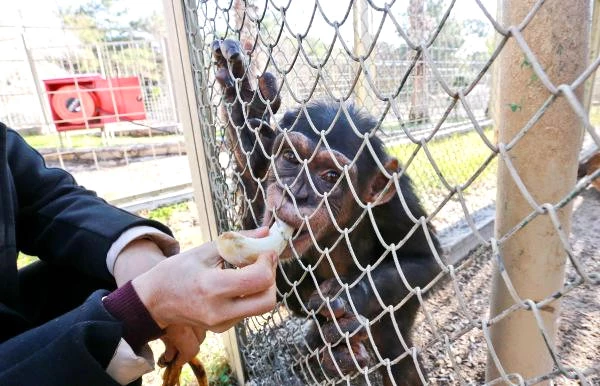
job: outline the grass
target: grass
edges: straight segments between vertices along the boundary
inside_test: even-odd
[[[100,148],[105,146],[102,141],[102,139],[99,135],[87,134],[71,134],[69,139],[63,138],[63,141],[65,148]],[[24,137],[28,144],[37,149],[51,148],[53,149],[61,146],[58,134],[47,134],[45,135],[33,135]],[[173,136],[134,137],[126,136],[119,136],[110,139],[109,144],[110,146],[155,143],[160,143]]]
[[[177,204],[164,206],[148,211],[143,211],[138,214],[143,217],[144,217],[161,222],[162,223],[167,224],[175,214],[182,213],[190,211],[189,202],[183,202]]]
[[[441,174],[451,186],[463,184],[471,177],[487,158],[492,153],[476,132],[472,131],[467,133],[448,136],[439,140],[435,139],[426,145]],[[417,154],[408,166],[407,171],[415,186],[418,195],[425,199],[435,191],[447,191],[433,167],[424,150],[417,145],[411,143],[388,147],[389,152],[406,165],[412,154],[418,149]],[[496,160],[494,160],[471,186],[476,187],[478,183],[487,179],[494,178]],[[600,105],[593,105],[590,111],[590,121],[593,126],[600,127]],[[487,129],[484,133],[491,143],[495,143],[492,129]]]
[[[201,348],[200,356],[207,372],[209,385],[214,386],[228,386],[237,384],[237,380],[233,377],[230,366],[223,347],[221,346],[216,347],[208,342],[211,336],[207,336],[207,341],[206,339]],[[217,335],[213,335],[215,339],[220,339]]]
[[[478,133],[473,131],[472,132],[456,134],[436,140],[430,141],[427,146],[433,160],[440,171],[441,176],[452,186],[461,185],[468,181],[492,153]],[[437,174],[432,163],[427,156],[423,148],[416,144],[408,143],[389,147],[388,151],[400,160],[406,167],[407,173],[412,179],[419,196],[425,197],[435,191],[446,190],[441,178]],[[478,179],[492,177],[495,169],[489,165]],[[494,143],[492,128],[483,132],[490,142]],[[408,162],[415,151],[417,152],[409,165]]]

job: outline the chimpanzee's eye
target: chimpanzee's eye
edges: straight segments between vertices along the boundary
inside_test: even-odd
[[[282,152],[282,157],[287,161],[291,163],[298,164],[299,162],[294,153],[291,149],[287,149]]]
[[[334,170],[328,170],[321,175],[321,178],[325,181],[333,184],[334,183],[339,179],[340,175],[340,173]]]

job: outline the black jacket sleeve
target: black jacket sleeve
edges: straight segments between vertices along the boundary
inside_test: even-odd
[[[100,290],[91,295],[81,306],[41,326],[19,335],[0,344],[0,385],[8,386],[35,385],[57,386],[72,385],[100,385],[104,386],[119,385],[105,371],[114,354],[122,333],[122,324],[111,316],[103,307],[101,297],[107,295],[107,291]]]
[[[64,170],[46,167],[42,156],[27,144],[20,135],[12,130],[7,131],[7,144],[9,169],[15,182],[18,211],[16,220],[17,232],[17,247],[25,253],[36,256],[53,264],[67,265],[92,276],[108,280],[112,279],[106,266],[106,257],[111,244],[126,230],[134,226],[149,225],[171,235],[170,230],[158,222],[144,219],[112,206],[101,199],[93,192],[77,185],[73,177]]]

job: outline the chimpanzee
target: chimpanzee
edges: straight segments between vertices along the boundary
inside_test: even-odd
[[[378,124],[373,118],[349,104],[314,102],[285,113],[280,122],[272,127],[270,119],[280,106],[279,91],[274,76],[267,72],[258,78],[258,90],[254,90],[249,79],[247,58],[237,41],[226,40],[213,42],[216,77],[224,93],[223,116],[228,121],[227,136],[233,150],[242,191],[252,200],[243,217],[243,227],[255,227],[254,219],[264,212],[263,225],[269,225],[277,218],[296,229],[292,241],[280,257],[281,262],[277,277],[278,292],[285,295],[285,302],[292,312],[305,315],[314,311],[313,322],[306,337],[307,346],[311,349],[319,348],[321,364],[329,375],[344,375],[358,370],[353,358],[361,369],[369,362],[368,347],[391,362],[391,375],[396,385],[421,385],[414,359],[404,349],[411,347],[410,332],[419,304],[414,288],[427,286],[441,270],[434,256],[441,248],[432,227],[416,225],[411,218],[426,217],[408,177],[401,169],[397,160],[388,155],[381,140],[372,133]],[[381,366],[385,385],[392,385],[386,366]],[[321,337],[333,346],[331,356]],[[337,326],[349,336],[348,340],[340,334]],[[391,175],[397,175],[397,185]]]

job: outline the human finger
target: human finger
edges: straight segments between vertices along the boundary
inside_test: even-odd
[[[204,266],[209,268],[222,267],[223,261],[219,255],[216,246],[215,242],[206,242],[200,246],[190,249],[182,253],[181,256],[192,256],[194,261],[199,262]]]
[[[242,319],[249,316],[258,315],[271,311],[275,307],[276,301],[276,287],[273,283],[267,290],[247,296],[231,299],[228,303],[227,312],[223,317],[230,321],[237,319]],[[217,326],[221,328],[225,327],[223,323],[219,323]],[[211,331],[213,331],[213,326],[210,327]]]
[[[275,280],[275,272],[277,259],[277,255],[273,252],[268,252],[259,255],[255,263],[233,270],[225,270],[221,272],[220,285],[222,293],[226,296],[233,298],[250,295],[262,292],[272,286]]]
[[[238,318],[233,318],[220,323],[210,327],[210,330],[215,333],[222,333],[228,330],[240,322],[245,318],[241,317],[236,317]]]

